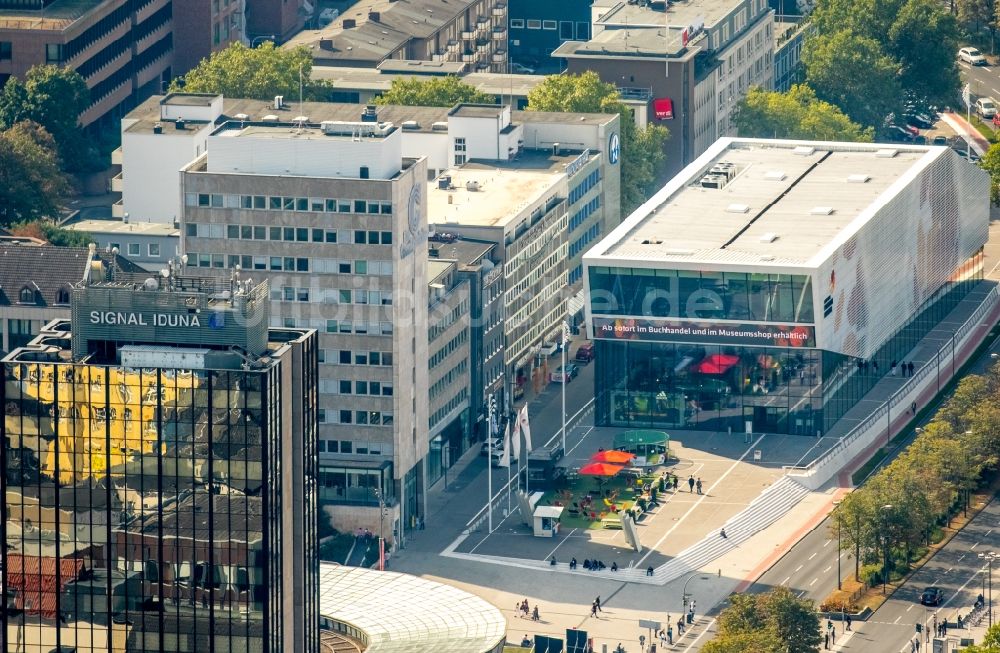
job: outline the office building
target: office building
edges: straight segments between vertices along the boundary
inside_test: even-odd
[[[131,261],[152,270],[160,268],[179,254],[180,229],[172,223],[130,221],[101,219],[84,219],[61,225],[65,229],[88,234],[99,251],[110,253],[116,250]]]
[[[775,47],[773,13],[765,0],[697,0],[681,4],[655,0],[642,4],[617,0],[596,0],[593,9],[592,37],[587,41],[566,41],[552,55],[566,60],[570,74],[593,70],[606,82],[614,84],[628,104],[635,110],[638,124],[658,124],[668,128],[671,135],[665,145],[667,174],[674,175],[696,158],[720,137],[735,135],[731,114],[750,87],[773,88]]]
[[[376,68],[336,66],[313,66],[310,79],[326,81],[330,86],[331,90],[327,99],[331,101],[358,104],[371,104],[379,96],[388,91],[394,79],[427,80],[431,78],[452,75],[460,77],[463,82],[495,98],[498,104],[510,104],[516,109],[524,109],[528,103],[528,93],[545,79],[545,75],[509,74],[502,72],[476,72],[474,66],[460,62],[407,61],[385,60]]]
[[[4,456],[0,458],[0,492],[5,497],[0,558],[4,572],[0,584],[6,607],[0,614],[5,650],[21,653],[86,652],[317,651],[319,614],[316,527],[316,336],[312,330],[268,328],[268,286],[234,274],[227,279],[190,276],[179,261],[156,275],[128,273],[95,259],[83,280],[71,286],[72,320],[54,320],[30,343],[3,358]]]
[[[915,344],[983,277],[983,246],[989,234],[989,176],[945,147],[721,139],[585,255],[590,333],[596,341],[596,421],[600,425],[669,427],[817,435],[825,432],[884,375],[893,374]]]
[[[0,4],[0,86],[12,75],[21,77],[33,66],[47,64],[71,67],[82,75],[90,89],[91,103],[80,117],[84,127],[103,119],[116,120],[146,97],[160,91],[172,75],[172,60],[174,53],[173,12],[171,0],[150,0],[142,2],[128,2],[124,0],[2,0]]]
[[[559,70],[565,63],[551,59],[553,53],[564,41],[588,41],[591,37],[591,0],[550,0],[543,2],[528,0],[510,0],[509,5],[510,52],[509,56],[511,61],[536,70],[542,68]]]
[[[235,42],[243,42],[245,38],[244,23],[245,11],[244,6],[245,0],[173,0],[173,24],[174,36],[179,46],[174,53],[173,75],[183,75],[212,53],[224,49]]]
[[[507,4],[500,0],[409,0],[403,3],[392,0],[362,0],[346,9],[329,25],[318,30],[305,30],[288,41],[284,47],[311,47],[315,65],[334,66],[375,67],[388,60],[464,63],[480,71],[505,72],[507,57]]]
[[[517,112],[505,107],[464,105],[454,108],[270,102],[184,94],[149,100],[123,120],[123,201],[116,210],[136,221],[180,222],[188,265],[221,275],[239,265],[248,273],[271,280],[272,320],[277,325],[311,326],[320,330],[320,496],[342,528],[375,527],[380,497],[389,504],[391,532],[410,527],[425,515],[423,505],[428,479],[428,451],[449,447],[440,464],[452,465],[470,444],[470,433],[482,434],[488,397],[495,396],[500,407],[512,394],[505,351],[515,342],[531,373],[534,350],[561,322],[575,294],[582,309],[582,255],[585,247],[619,222],[618,115]],[[439,211],[430,246],[436,258],[455,261],[456,271],[445,274],[445,304],[465,295],[462,324],[470,328],[467,367],[450,375],[434,409],[426,393],[432,386],[429,374],[454,370],[458,364],[428,369],[435,352],[428,350],[428,287],[437,275],[426,270],[429,211]],[[544,247],[563,247],[560,276],[528,284],[564,301],[561,313],[514,294],[504,301],[503,290],[530,277],[531,259],[524,258],[508,276],[504,263],[544,229],[526,232],[541,205],[557,223]],[[446,200],[477,207],[494,193],[501,198],[490,209],[505,228],[473,228]],[[476,176],[483,192],[470,191],[461,175]],[[530,197],[530,206],[513,201],[501,188]],[[485,171],[497,170],[504,185],[495,190]],[[516,305],[521,328],[503,320]],[[466,383],[468,404],[449,386]],[[544,317],[544,327],[528,330],[527,321]],[[446,172],[454,181],[440,187]]]
[[[280,44],[291,38],[302,29],[306,21],[316,10],[308,0],[245,0],[246,35],[250,45],[256,45],[266,40]]]
[[[75,247],[56,247],[45,243],[3,238],[0,242],[0,308],[3,318],[0,322],[0,349],[5,353],[25,345],[39,333],[42,327],[53,319],[70,317],[71,286],[85,278],[93,265],[111,265],[114,260],[119,268],[137,272],[143,270],[124,258],[103,250],[91,251],[87,248]]]

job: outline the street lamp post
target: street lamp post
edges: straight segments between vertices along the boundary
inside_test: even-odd
[[[380,488],[375,488],[374,492],[379,502],[379,571],[384,570],[384,563],[385,559],[384,550],[384,522],[386,514],[385,513],[385,500]]]
[[[982,552],[978,554],[979,558],[986,561],[987,565],[987,574],[989,578],[988,585],[988,623],[990,628],[993,624],[992,605],[992,564],[1000,555],[992,551],[988,552]]]
[[[561,408],[562,412],[562,440],[563,456],[566,452],[566,387],[569,381],[569,376],[567,372],[566,351],[569,340],[569,325],[565,320],[562,325],[561,347],[562,360],[562,404]]]
[[[697,576],[703,572],[693,572],[686,580],[682,589],[682,609],[680,618],[683,620],[688,611],[688,598],[689,596],[686,590],[689,582],[696,576]],[[702,578],[707,580],[707,576]]]
[[[263,40],[268,40],[272,41],[272,42],[276,40],[276,36],[272,34],[268,35],[263,35],[252,38],[249,46],[254,49],[256,42]]]
[[[492,512],[492,463],[494,432],[494,423],[496,408],[496,399],[494,394],[490,396],[488,411],[488,451],[487,466],[488,488],[488,499],[487,508],[489,533],[493,533]]]
[[[837,557],[838,575],[838,590],[842,589],[841,550],[841,535],[842,527],[841,516],[836,511],[836,510],[842,502],[840,501],[835,501],[833,505],[835,509],[835,516],[837,523],[837,549],[836,553]]]
[[[892,510],[893,506],[890,504],[886,504],[881,507],[883,518],[883,527],[882,531],[883,547],[883,595],[886,595],[886,589],[888,573],[888,539],[886,531],[887,521],[886,515],[888,511]]]

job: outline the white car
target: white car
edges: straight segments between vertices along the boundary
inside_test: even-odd
[[[515,62],[509,63],[509,72],[517,74],[534,74],[535,70],[534,69]]]
[[[997,106],[992,98],[984,97],[985,98],[980,98],[975,102],[974,109],[977,115],[985,119],[992,119],[997,113]]]
[[[554,342],[547,341],[542,343],[539,351],[539,355],[546,357],[550,357],[559,351],[558,345]]]
[[[980,51],[974,47],[964,47],[959,50],[958,56],[960,60],[973,65],[987,65],[987,61]]]

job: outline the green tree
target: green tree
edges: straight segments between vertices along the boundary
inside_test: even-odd
[[[757,595],[735,594],[730,597],[730,605],[720,613],[718,620],[718,637],[703,648],[706,653],[759,653],[812,653],[817,650],[821,640],[819,619],[812,601],[800,599],[783,586],[766,593]]]
[[[828,35],[818,35],[808,40],[803,52],[807,84],[813,88],[819,98],[838,106],[855,122],[866,127],[880,128],[888,115],[899,110],[902,91],[898,78],[899,64],[885,54],[879,41],[845,30]]]
[[[88,144],[79,122],[79,117],[90,104],[90,93],[82,76],[74,70],[52,65],[41,65],[30,68],[23,81],[13,77],[4,85],[0,97],[0,129],[6,129],[20,122],[31,121],[41,126],[55,139],[62,162],[72,171],[95,169],[99,164],[97,150]]]
[[[65,247],[85,247],[94,241],[93,237],[88,233],[61,228],[54,222],[48,219],[40,219],[35,221],[18,223],[10,227],[10,232],[16,236],[26,236],[42,239],[53,245]]]
[[[873,140],[873,129],[865,129],[853,122],[835,105],[819,100],[811,88],[803,84],[797,84],[785,93],[752,88],[744,99],[740,101],[735,119],[735,123],[740,136],[750,137],[840,141],[869,142]]]
[[[289,49],[276,48],[272,42],[266,42],[256,48],[250,48],[237,41],[225,49],[216,52],[204,59],[181,79],[174,79],[169,90],[196,93],[217,93],[236,98],[269,99],[281,94],[289,101],[298,98],[301,77],[304,99],[316,99],[324,94],[325,86],[310,80],[312,58],[308,49],[304,47]]]
[[[959,91],[960,81],[955,53],[958,48],[959,26],[954,16],[942,10],[939,2],[935,0],[909,0],[898,13],[888,33],[888,52],[899,62],[901,69],[899,81],[903,88],[915,96],[931,103],[946,103],[951,101]]]
[[[35,123],[25,121],[16,124],[0,133],[0,226],[8,226],[16,222],[54,216],[58,213],[70,189],[69,183],[60,168],[55,141],[45,129]]]
[[[668,129],[658,125],[650,125],[643,129],[636,127],[631,110],[623,103],[614,85],[602,81],[594,71],[588,71],[579,75],[554,75],[547,78],[528,93],[528,110],[582,113],[618,113],[620,117],[621,149],[621,216],[626,216],[643,202],[657,189],[664,156],[663,145],[669,135]]]
[[[451,107],[460,103],[495,104],[495,98],[462,81],[456,76],[449,75],[442,77],[434,77],[424,80],[417,79],[397,78],[392,80],[389,90],[376,99],[376,103],[382,105],[434,106],[443,107]]]
[[[963,653],[1000,653],[1000,624],[995,624],[987,630],[982,642],[978,645],[973,645],[962,649]]]
[[[982,157],[979,164],[990,175],[990,193],[991,201],[994,206],[1000,206],[1000,144],[993,144]]]

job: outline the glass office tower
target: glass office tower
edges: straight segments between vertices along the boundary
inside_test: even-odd
[[[54,321],[29,346],[12,352],[3,362],[4,456],[0,458],[0,491],[4,498],[2,568],[4,653],[97,652],[247,652],[316,651],[318,638],[315,489],[315,333],[291,329],[267,330],[267,285],[179,277],[154,283],[112,271],[99,272],[73,290],[73,322]]]

